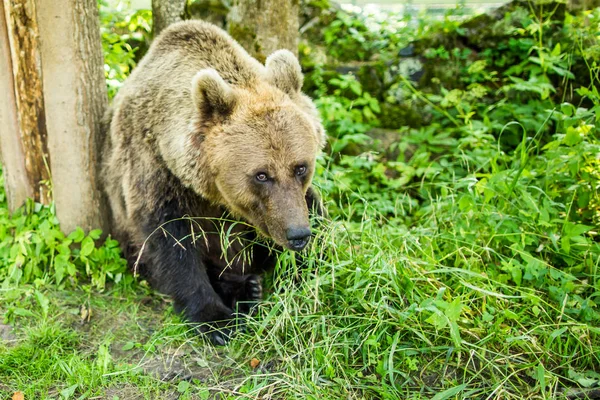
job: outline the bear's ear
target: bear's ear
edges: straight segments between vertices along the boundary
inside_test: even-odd
[[[211,117],[216,115],[227,116],[232,112],[236,102],[235,92],[231,86],[223,80],[216,70],[212,69],[205,69],[198,72],[193,79],[192,84],[192,97],[195,105],[200,112],[206,117]]]
[[[266,60],[267,78],[270,83],[287,94],[290,95],[294,95],[300,92],[303,82],[303,76],[298,59],[288,50],[278,50],[270,55]]]

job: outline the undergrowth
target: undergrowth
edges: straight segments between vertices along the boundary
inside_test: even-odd
[[[128,275],[115,241],[97,242],[101,232],[62,234],[52,208],[29,203],[10,217],[0,191],[0,295],[5,323],[23,327],[15,346],[0,344],[0,391],[24,390],[29,395],[65,398],[102,396],[125,381],[147,399],[170,393],[181,398],[274,398],[493,399],[584,398],[600,385],[600,240],[600,165],[598,68],[600,9],[571,14],[558,4],[522,4],[489,26],[502,34],[496,46],[476,50],[429,41],[437,33],[467,35],[461,21],[449,16],[432,24],[399,18],[375,24],[368,17],[327,10],[323,1],[310,3],[323,9],[323,25],[305,34],[314,38],[301,47],[307,79],[305,87],[316,99],[329,135],[329,145],[319,162],[316,183],[326,199],[329,216],[307,251],[309,267],[297,280],[288,277],[297,274],[294,255],[284,252],[271,280],[270,293],[227,348],[215,349],[189,331],[169,307],[158,310],[154,328],[144,331],[141,323],[127,324],[145,310],[142,297],[162,301]],[[102,13],[109,89],[115,90],[143,51],[148,14],[141,12],[123,17],[105,4]],[[449,71],[434,70],[425,82],[409,78],[395,67],[399,53],[411,43],[421,43],[426,61]],[[167,352],[200,367],[206,374],[153,379],[144,367],[146,361]],[[339,66],[347,61],[368,62],[369,73],[339,73]],[[95,331],[83,341],[68,315],[82,320]],[[421,117],[401,125],[388,117],[416,110]],[[391,142],[376,137],[377,129],[393,134]],[[97,322],[88,314],[91,309],[102,310]],[[120,315],[124,317],[116,326],[105,321]],[[76,300],[64,301],[64,293],[72,293]],[[138,37],[137,47],[126,43],[132,37]]]

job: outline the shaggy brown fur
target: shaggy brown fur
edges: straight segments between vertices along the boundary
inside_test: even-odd
[[[305,237],[309,227],[307,204],[314,201],[310,184],[317,155],[324,143],[324,133],[312,101],[300,93],[302,75],[298,61],[290,52],[282,50],[271,55],[264,66],[250,56],[223,31],[207,23],[196,21],[174,24],[160,35],[115,98],[110,115],[110,133],[105,145],[103,169],[104,186],[113,210],[113,232],[127,247],[130,258],[143,249],[140,260],[147,277],[154,286],[173,297],[176,305],[193,322],[211,322],[230,319],[237,301],[257,301],[261,295],[260,278],[254,273],[274,263],[264,247],[248,245],[256,238],[255,229],[281,246],[299,250],[306,244]],[[224,231],[236,239],[227,243],[220,237]],[[220,344],[225,338],[216,332],[211,338]],[[242,250],[249,247],[251,258],[241,256]],[[228,221],[221,219],[225,212],[230,216]]]

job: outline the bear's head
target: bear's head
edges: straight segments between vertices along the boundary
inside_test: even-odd
[[[206,172],[198,171],[199,180],[191,187],[208,199],[223,206],[233,214],[245,220],[280,245],[293,250],[302,250],[310,238],[309,216],[305,197],[315,170],[315,160],[324,143],[324,131],[312,102],[300,92],[303,79],[299,63],[294,55],[287,51],[281,50],[268,57],[263,74],[253,82],[242,85],[231,86],[213,69],[199,71],[192,82],[192,95],[198,115],[198,131],[202,133],[197,141],[197,146],[202,154],[204,167],[210,171],[210,177]]]

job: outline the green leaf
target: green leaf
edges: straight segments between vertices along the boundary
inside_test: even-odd
[[[575,108],[572,104],[568,103],[562,103],[560,107],[563,114],[569,117],[572,116]]]
[[[43,315],[46,317],[48,313],[49,305],[49,301],[47,297],[42,293],[39,291],[35,291],[35,297],[42,310]]]
[[[98,229],[96,229],[91,231],[90,231],[88,235],[90,237],[94,240],[99,240],[102,234],[102,230]]]
[[[518,266],[514,266],[511,270],[511,276],[513,280],[517,286],[521,286],[522,282],[522,269]]]
[[[67,238],[71,240],[76,243],[78,243],[82,241],[84,239],[85,235],[85,234],[82,228],[78,227],[77,229],[70,234]]]
[[[447,317],[446,317],[440,313],[436,312],[434,312],[425,320],[428,324],[429,323],[438,329],[440,329],[446,327],[448,323]]]
[[[65,389],[60,392],[61,397],[66,400],[72,397],[79,385],[77,384],[75,384]]]
[[[490,322],[494,320],[494,316],[491,314],[487,312],[484,312],[482,315],[482,320],[485,322]]]
[[[180,393],[184,393],[187,392],[190,387],[190,383],[187,381],[180,381],[177,387],[177,391]]]
[[[96,364],[103,373],[107,371],[112,361],[112,356],[109,348],[109,344],[106,343],[99,345],[98,350],[96,356]]]
[[[450,325],[450,334],[455,346],[460,349],[462,342],[462,340],[459,327],[457,323],[451,320]]]
[[[349,86],[352,92],[358,96],[360,96],[362,93],[362,89],[360,83],[357,81],[351,81],[350,86]]]
[[[459,206],[462,211],[469,211],[474,205],[472,197],[469,195],[463,195],[459,201]]]
[[[445,315],[447,316],[449,320],[453,322],[457,321],[460,316],[461,311],[463,306],[459,298],[455,298],[453,302],[449,304],[445,311]]]
[[[94,250],[95,246],[94,242],[92,238],[88,236],[83,241],[81,246],[81,250],[80,254],[85,257],[89,256],[92,252]]]
[[[61,283],[64,277],[65,273],[65,268],[66,262],[64,262],[64,258],[59,255],[59,256],[56,257],[54,264],[54,272],[55,270],[54,276],[57,284]]]
[[[582,387],[587,388],[594,386],[595,384],[599,382],[599,380],[597,379],[591,378],[587,378],[581,377],[583,378],[578,378],[577,381]]]
[[[561,54],[561,46],[560,42],[558,43],[557,43],[550,56],[557,57]]]
[[[22,308],[15,308],[15,309],[11,311],[16,315],[20,316],[31,317],[35,316],[35,315],[32,311]]]
[[[541,363],[537,365],[536,372],[536,377],[540,386],[541,392],[544,393],[546,388],[545,371],[544,367]]]
[[[553,339],[557,338],[558,337],[564,333],[568,328],[569,327],[565,327],[557,329],[556,329],[550,334],[550,338]]]
[[[372,99],[370,102],[370,107],[374,113],[380,113],[381,111],[381,109],[378,101],[376,100],[378,99]]]
[[[60,255],[67,257],[71,255],[71,251],[68,244],[65,242],[66,243],[62,243],[56,247]]]
[[[509,319],[518,320],[519,318],[517,314],[507,309],[505,310],[504,311],[504,316]]]
[[[125,351],[133,349],[135,347],[135,343],[131,341],[129,341],[124,345],[122,346],[122,350]]]
[[[567,127],[567,132],[563,140],[566,145],[571,147],[576,145],[582,141],[583,139],[578,129],[577,129],[573,127]]]
[[[580,236],[581,235],[593,229],[593,227],[591,226],[580,224],[576,224],[568,223],[566,224],[565,225],[565,233],[570,237]]]
[[[568,236],[563,236],[561,239],[560,244],[561,242],[561,248],[566,254],[570,254],[570,237]]]
[[[433,400],[445,400],[457,395],[457,394],[461,392],[465,389],[467,385],[463,384],[458,386],[448,389],[436,394],[435,396],[430,399]]]

